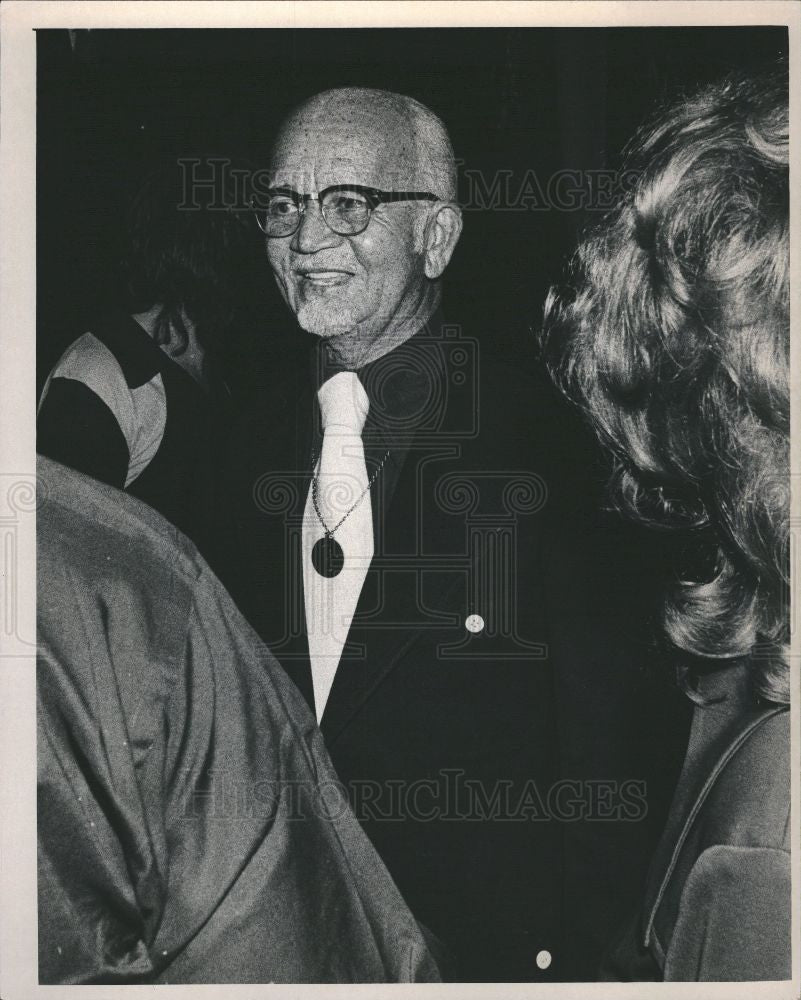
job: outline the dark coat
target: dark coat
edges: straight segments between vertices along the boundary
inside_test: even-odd
[[[38,465],[38,879],[39,982],[46,984],[210,983],[439,981],[437,969],[421,932],[337,787],[320,734],[306,704],[189,542],[151,509],[118,491],[42,458]]]
[[[389,448],[392,454],[372,491],[376,550],[321,725],[332,760],[363,824],[413,911],[454,953],[453,977],[469,981],[593,979],[609,929],[634,903],[678,774],[688,715],[667,674],[660,676],[643,628],[657,578],[638,537],[598,518],[593,449],[545,379],[526,374],[523,366],[493,363],[460,329],[434,326],[360,374],[372,401],[364,436],[368,465]],[[258,411],[233,444],[227,485],[233,489],[224,578],[249,618],[308,699],[312,700],[300,563],[300,531],[316,437],[315,372],[295,361],[267,375]],[[400,422],[382,427],[375,417],[410,368],[424,373],[425,388]]]
[[[790,715],[787,707],[754,703],[744,665],[711,673],[702,680],[699,691],[706,703],[696,708],[685,764],[665,830],[649,872],[643,904],[605,960],[603,972],[606,979],[697,981],[749,981],[789,979],[791,975],[790,890]]]

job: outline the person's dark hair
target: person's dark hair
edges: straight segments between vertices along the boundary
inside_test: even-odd
[[[760,78],[733,77],[674,103],[637,134],[628,151],[628,163],[640,173],[618,207],[576,252],[567,289],[549,292],[541,341],[551,374],[568,396],[584,407],[601,439],[616,455],[614,489],[625,510],[648,523],[689,527],[700,551],[712,548],[712,570],[676,583],[665,604],[665,626],[672,643],[691,656],[717,659],[749,657],[755,695],[777,703],[789,702],[789,670],[785,653],[789,637],[789,249],[788,104],[786,67]]]
[[[156,322],[155,339],[160,345],[169,342],[171,325],[178,335],[178,354],[185,350],[188,340],[183,317],[185,313],[195,326],[199,342],[210,352],[217,350],[233,317],[241,276],[249,273],[248,258],[259,251],[259,242],[251,213],[225,210],[235,206],[234,193],[226,183],[226,174],[209,158],[202,158],[195,174],[204,178],[213,176],[216,168],[221,180],[217,193],[220,205],[209,201],[210,186],[199,193],[185,190],[186,176],[193,176],[177,161],[153,171],[144,180],[132,200],[127,214],[126,243],[122,264],[130,312],[144,311],[157,304],[163,306]],[[201,207],[188,207],[194,202]]]

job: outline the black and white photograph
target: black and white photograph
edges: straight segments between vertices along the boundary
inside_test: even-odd
[[[464,4],[353,4],[163,4],[8,4],[3,14],[4,56],[24,34],[29,76],[7,64],[3,79],[3,416],[0,524],[4,533],[2,696],[16,699],[3,740],[3,998],[26,1000],[43,988],[152,986],[278,987],[284,984],[472,984],[470,996],[585,996],[624,996],[623,984],[728,983],[720,997],[799,996],[797,746],[799,668],[791,586],[800,520],[791,508],[791,312],[797,324],[797,201],[791,202],[791,109],[797,118],[799,8],[789,4]],[[27,129],[8,123],[28,107]]]

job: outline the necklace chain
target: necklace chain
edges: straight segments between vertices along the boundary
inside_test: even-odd
[[[326,537],[333,538],[334,534],[360,504],[372,486],[390,454],[388,449],[370,478],[367,485],[356,501],[333,528],[328,528],[318,505],[318,476],[316,471],[313,472],[312,487],[312,501],[315,512],[325,532]],[[313,471],[315,470],[318,456],[314,454],[312,464]]]

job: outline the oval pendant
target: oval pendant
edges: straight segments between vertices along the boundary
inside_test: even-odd
[[[318,574],[324,577],[331,578],[337,576],[342,570],[344,563],[344,556],[342,548],[332,536],[324,536],[314,544],[311,555],[313,566]]]

